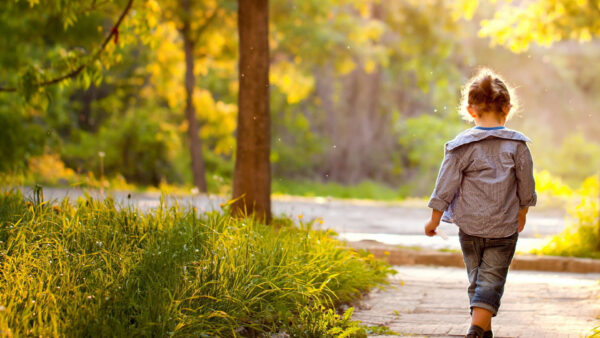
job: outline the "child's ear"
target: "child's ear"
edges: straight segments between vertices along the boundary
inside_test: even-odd
[[[506,117],[508,115],[512,107],[512,105],[510,104],[508,104],[503,107],[503,111]]]
[[[471,117],[475,118],[477,115],[474,109],[469,104],[467,107],[467,110]]]

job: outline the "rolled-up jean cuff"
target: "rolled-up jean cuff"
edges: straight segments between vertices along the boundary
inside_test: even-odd
[[[470,308],[471,306],[471,315],[474,307],[482,308],[487,310],[491,312],[493,316],[496,316],[498,309],[489,304],[481,302],[473,302],[475,303],[471,303]]]

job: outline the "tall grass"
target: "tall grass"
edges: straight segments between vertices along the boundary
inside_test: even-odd
[[[146,213],[127,206],[117,207],[111,197],[101,201],[87,197],[71,202],[67,199],[55,203],[26,201],[18,190],[0,194],[0,330],[2,335],[69,336],[244,336],[283,331],[295,336],[320,336],[345,334],[364,335],[364,330],[350,320],[351,310],[342,317],[333,310],[340,304],[352,301],[371,288],[384,284],[389,267],[365,253],[352,251],[331,237],[331,233],[312,230],[309,223],[296,228],[289,220],[281,219],[273,226],[266,226],[250,218],[238,219],[216,212],[198,214],[194,208],[184,208],[175,204],[167,208],[163,198],[159,207]]]

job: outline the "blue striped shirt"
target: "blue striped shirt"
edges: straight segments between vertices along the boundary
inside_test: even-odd
[[[434,190],[431,196],[428,206],[433,209],[444,211],[442,221],[454,223],[469,235],[491,238],[507,237],[514,234],[518,228],[518,214],[520,209],[535,205],[537,200],[531,155],[527,143],[531,141],[520,132],[504,128],[487,128],[475,127],[462,132],[452,140],[446,143],[444,156]]]

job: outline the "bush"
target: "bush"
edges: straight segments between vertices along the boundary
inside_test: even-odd
[[[21,171],[25,167],[27,159],[32,156],[42,154],[46,140],[46,132],[42,126],[37,124],[28,122],[19,112],[11,111],[0,108],[0,160],[0,172],[12,172]]]
[[[168,124],[160,122],[152,112],[142,109],[129,111],[122,116],[114,116],[104,125],[100,129],[97,135],[81,131],[77,134],[72,143],[65,146],[63,150],[63,158],[69,167],[78,169],[77,171],[92,172],[99,178],[100,162],[99,152],[104,152],[104,169],[105,175],[110,176],[121,174],[129,182],[158,186],[163,178],[170,182],[182,183],[183,179],[175,166],[173,159],[182,148],[178,134],[174,127]]]
[[[549,170],[552,174],[562,178],[568,184],[572,187],[577,187],[577,185],[588,177],[595,174],[600,166],[600,144],[587,139],[580,133],[573,133],[565,137],[560,146],[554,146],[543,142],[539,145],[532,145],[532,151],[534,151],[534,161],[537,167]]]
[[[455,137],[459,133],[468,128],[468,126],[459,120],[458,114],[443,117],[429,114],[424,114],[417,117],[411,117],[406,119],[399,124],[397,128],[400,136],[398,141],[402,149],[403,157],[401,169],[401,173],[412,196],[429,196],[434,187],[439,168],[444,156],[444,144]]]
[[[271,227],[249,219],[235,219],[224,213],[212,212],[198,215],[195,208],[167,207],[163,198],[159,207],[144,213],[129,206],[116,207],[111,197],[101,201],[85,198],[78,199],[74,206],[67,198],[57,204],[25,201],[19,191],[0,194],[0,332],[16,335],[49,336],[238,336],[283,331],[296,335],[330,336],[345,333],[364,337],[365,331],[346,316],[336,315],[334,307],[360,297],[362,293],[385,282],[389,267],[366,253],[350,250],[331,237],[332,232],[312,230],[310,223],[295,227],[290,220],[280,219]]]
[[[579,197],[579,203],[568,208],[568,212],[572,223],[561,233],[550,238],[546,244],[540,249],[534,251],[534,253],[551,255],[583,257],[600,258],[600,228],[598,216],[599,181],[597,176],[593,176],[584,181],[581,188],[576,193]]]
[[[564,209],[568,204],[578,200],[578,196],[575,191],[566,184],[559,177],[552,175],[548,170],[543,170],[534,172],[536,190],[538,197],[538,203],[536,208],[557,208]]]
[[[28,165],[29,173],[35,182],[46,184],[55,185],[59,183],[63,183],[66,184],[76,182],[77,176],[73,170],[65,167],[58,154],[45,154],[40,156],[29,158]]]

